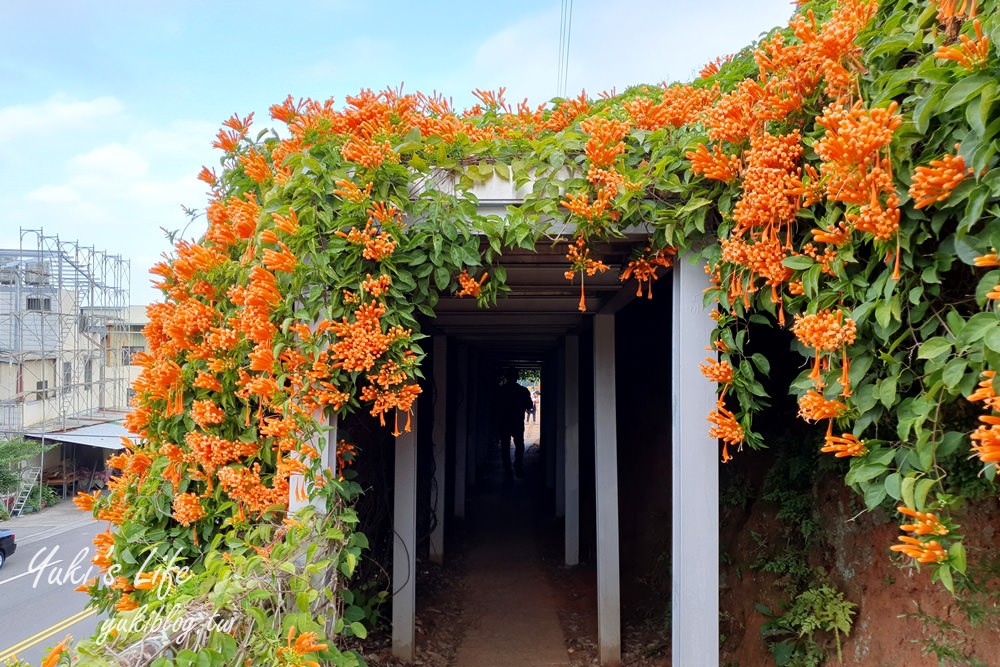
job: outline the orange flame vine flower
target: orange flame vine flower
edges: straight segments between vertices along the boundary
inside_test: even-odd
[[[947,199],[956,186],[964,180],[971,169],[967,169],[964,160],[961,155],[944,155],[941,159],[932,160],[928,166],[916,166],[911,186],[909,192],[914,201],[914,208],[920,209]],[[956,145],[954,150],[958,151],[960,145]]]
[[[717,361],[711,358],[707,357],[704,363],[700,364],[700,369],[703,376],[710,381],[722,384],[727,384],[732,382],[734,377],[734,369],[728,360]]]
[[[472,278],[465,268],[457,277],[461,288],[455,294],[460,297],[468,296],[475,297],[479,297],[482,286],[488,277],[488,273],[485,271],[478,281]]]
[[[721,399],[716,402],[716,409],[710,413],[707,419],[714,425],[709,431],[709,436],[723,440],[722,461],[727,462],[733,458],[728,451],[728,445],[741,445],[744,439],[744,430],[732,412],[725,408]]]
[[[831,399],[827,399],[818,392],[814,390],[809,390],[798,400],[799,410],[799,417],[806,421],[812,422],[827,419],[832,419],[840,417],[846,410],[846,405],[839,400]]]
[[[844,433],[839,437],[828,434],[825,439],[826,444],[822,447],[820,451],[826,453],[834,453],[837,458],[864,456],[868,451],[863,440],[859,440],[852,434]]]
[[[900,544],[895,544],[890,547],[891,551],[899,552],[911,557],[920,563],[926,564],[942,562],[947,559],[947,554],[941,546],[939,542],[935,540],[930,540],[925,542],[910,536],[903,535],[899,537]]]
[[[586,240],[581,236],[575,242],[570,244],[566,257],[572,268],[563,275],[566,279],[572,281],[576,273],[580,273],[581,281],[579,309],[582,313],[586,310],[585,293],[585,276],[592,276],[599,272],[607,271],[609,267],[601,261],[590,258],[590,249],[586,244]]]
[[[622,282],[634,277],[637,284],[636,297],[642,297],[644,286],[648,298],[652,299],[652,282],[658,280],[657,267],[670,267],[673,263],[672,256],[677,250],[673,248],[664,248],[653,253],[648,246],[643,253],[635,259],[630,261],[619,277]]]
[[[904,506],[898,506],[897,511],[916,520],[913,524],[904,524],[900,526],[901,530],[920,536],[931,534],[941,536],[949,535],[949,530],[934,513],[917,511]]]
[[[976,19],[973,24],[976,37],[975,41],[965,34],[959,36],[960,44],[956,46],[942,45],[935,54],[935,58],[955,61],[965,69],[972,72],[985,68],[988,62],[989,44],[989,37],[983,35],[980,21]]]
[[[1000,416],[986,414],[979,417],[980,425],[970,436],[973,443],[973,451],[983,463],[992,463],[1000,471]],[[1000,411],[1000,400],[993,386],[996,373],[992,370],[985,370],[982,375],[983,379],[979,384],[977,390],[967,397],[969,401],[976,402],[981,401],[994,412]]]

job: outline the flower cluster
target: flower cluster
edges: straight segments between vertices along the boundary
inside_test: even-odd
[[[947,558],[947,553],[938,541],[934,539],[924,539],[928,535],[943,536],[948,535],[949,530],[934,513],[916,511],[904,506],[898,506],[897,511],[914,519],[914,523],[901,525],[900,529],[905,532],[910,532],[914,536],[904,535],[899,536],[900,544],[892,545],[889,550],[902,553],[923,564],[934,564],[944,562]]]

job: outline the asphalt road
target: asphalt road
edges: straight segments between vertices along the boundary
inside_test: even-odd
[[[0,664],[14,656],[38,666],[48,648],[58,643],[68,634],[78,640],[94,635],[99,619],[96,610],[85,610],[88,595],[73,590],[88,579],[97,576],[97,569],[89,562],[95,551],[91,541],[101,525],[96,523],[37,539],[28,539],[24,545],[19,542],[16,553],[10,557],[0,571]]]

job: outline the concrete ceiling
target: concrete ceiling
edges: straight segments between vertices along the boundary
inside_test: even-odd
[[[621,282],[618,276],[636,244],[646,242],[645,236],[595,244],[590,255],[611,267],[606,272],[585,277],[586,312],[579,311],[580,291],[579,274],[570,282],[564,276],[569,267],[566,257],[567,243],[538,245],[535,251],[521,250],[506,251],[499,263],[506,269],[509,291],[501,294],[494,305],[488,308],[480,308],[476,299],[453,297],[442,298],[436,309],[437,317],[428,321],[425,330],[432,334],[442,334],[475,347],[487,348],[494,354],[509,359],[538,360],[557,345],[562,336],[580,329],[588,318],[599,312],[614,312],[636,297],[635,281]]]

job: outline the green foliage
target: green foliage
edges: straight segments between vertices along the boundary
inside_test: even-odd
[[[17,490],[21,479],[18,471],[20,464],[54,447],[55,443],[50,442],[43,447],[42,442],[20,438],[15,438],[0,441],[0,493],[8,493]]]
[[[838,660],[842,662],[841,645],[841,636],[849,636],[857,606],[846,600],[842,593],[826,583],[805,590],[795,596],[789,608],[779,616],[775,616],[761,627],[761,633],[768,641],[778,667],[819,667],[827,657],[822,646],[823,636],[817,637],[817,632],[832,635],[835,643]],[[770,610],[758,605],[759,610],[770,616]]]

